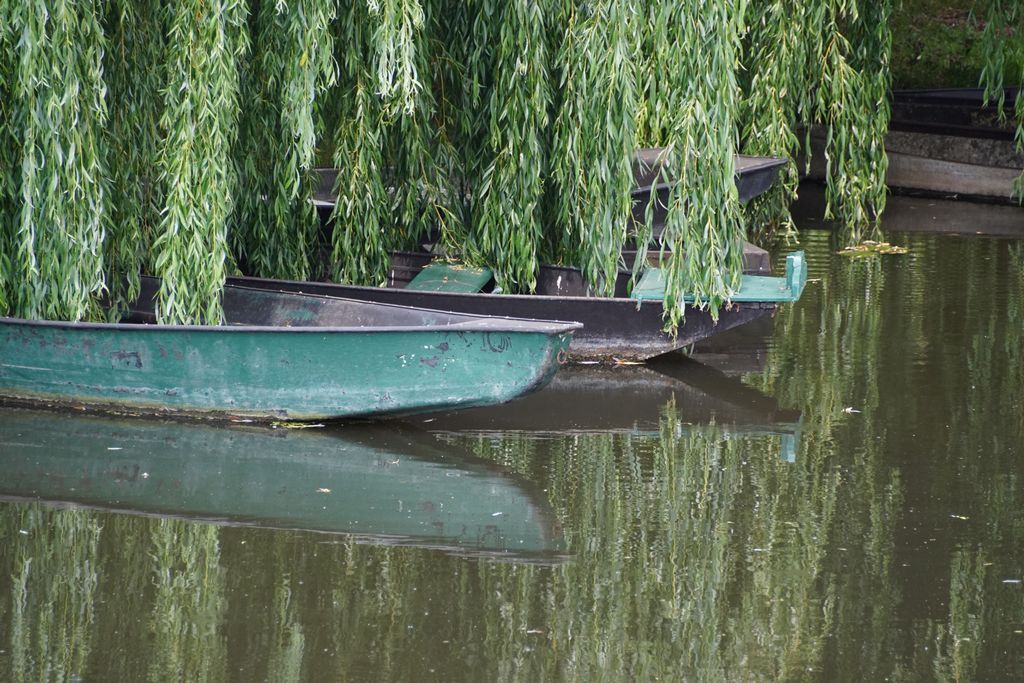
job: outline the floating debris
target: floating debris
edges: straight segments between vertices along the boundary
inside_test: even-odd
[[[321,423],[286,422],[285,422],[274,422],[270,424],[274,428],[282,428],[295,430],[302,429],[308,429],[323,428],[326,426]]]
[[[867,257],[879,255],[898,255],[907,254],[908,250],[904,247],[893,245],[887,242],[879,242],[871,240],[867,240],[859,244],[842,248],[837,254],[855,257]]]

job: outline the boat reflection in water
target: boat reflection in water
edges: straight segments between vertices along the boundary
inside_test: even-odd
[[[794,463],[798,449],[802,418],[800,411],[785,409],[774,399],[718,370],[678,355],[669,355],[642,365],[600,366],[569,366],[561,370],[547,388],[499,408],[470,409],[427,418],[410,418],[410,421],[436,432],[519,433],[594,433],[657,434],[663,426],[666,410],[670,410],[678,432],[714,423],[724,438],[743,435],[780,437],[780,459]]]
[[[4,465],[0,496],[126,512],[185,518],[223,525],[249,525],[355,535],[362,542],[439,548],[461,554],[498,556],[519,561],[557,561],[562,543],[546,497],[528,481],[487,462],[438,443],[431,435],[412,429],[383,429],[370,425],[293,430],[116,418],[0,408],[0,452]]]

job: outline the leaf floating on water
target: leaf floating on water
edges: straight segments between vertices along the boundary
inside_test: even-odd
[[[283,422],[272,422],[271,425],[275,428],[281,428],[297,430],[302,429],[307,429],[324,428],[325,424],[319,423],[284,422]]]
[[[887,242],[878,242],[871,240],[866,240],[859,244],[846,247],[839,251],[838,254],[847,256],[863,258],[879,255],[898,255],[907,254],[908,250],[904,247],[893,245]]]

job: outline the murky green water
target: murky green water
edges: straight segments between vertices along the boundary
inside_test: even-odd
[[[813,280],[800,304],[780,314],[764,339],[749,332],[700,357],[720,370],[680,362],[594,373],[566,373],[551,390],[515,406],[394,425],[283,433],[71,417],[7,410],[0,412],[1,503],[0,508],[0,680],[545,680],[1023,680],[1024,661],[1024,241],[900,232],[888,235],[912,254],[862,262],[835,255],[829,232],[803,234]],[[908,210],[912,227],[942,219],[944,210],[922,204]],[[970,227],[983,228],[985,210]]]

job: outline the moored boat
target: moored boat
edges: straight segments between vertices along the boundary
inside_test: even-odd
[[[636,250],[624,249],[613,297],[594,297],[578,268],[558,265],[540,265],[533,295],[505,294],[495,290],[490,270],[440,261],[428,252],[393,252],[386,287],[367,287],[318,282],[297,282],[243,277],[228,279],[237,285],[281,291],[310,293],[468,313],[546,320],[572,320],[584,324],[575,334],[569,350],[569,360],[610,362],[644,360],[679,349],[711,336],[775,313],[779,304],[797,300],[807,279],[801,253],[790,255],[785,278],[769,278],[768,253],[747,243],[744,247],[744,277],[740,288],[715,318],[707,308],[686,303],[684,324],[673,334],[666,331],[662,304],[664,280],[660,265],[661,254],[651,250],[642,268],[642,278],[632,287]],[[663,172],[664,148],[639,149],[633,156],[633,221],[644,222],[650,206],[652,213],[652,233],[657,241],[664,224],[669,193],[675,181]],[[738,156],[734,159],[739,196],[744,202],[766,191],[774,182],[786,158]],[[337,170],[319,168],[320,186],[314,198],[325,230],[331,230],[330,217],[336,201],[334,190]]]
[[[654,228],[656,233],[659,223],[663,223],[669,192],[674,183],[672,178],[663,177],[664,148],[642,148],[635,152],[633,158],[633,221],[644,222],[648,205],[654,199]],[[746,202],[762,194],[774,184],[780,170],[789,161],[785,158],[744,155],[734,155],[736,185],[740,201]],[[336,202],[335,186],[338,172],[336,168],[317,168],[319,183],[313,201],[323,222],[328,222]]]
[[[578,324],[489,318],[368,302],[227,286],[224,292],[225,325],[213,326],[151,325],[156,281],[146,278],[144,292],[124,323],[71,323],[0,318],[0,397],[38,402],[92,406],[119,411],[186,414],[204,417],[240,416],[268,420],[313,420],[415,412],[502,402],[545,385],[555,371]]]
[[[0,450],[4,455],[4,475],[0,480],[0,498],[75,505],[130,514],[178,518],[227,526],[252,526],[348,535],[361,543],[410,545],[529,561],[557,561],[563,543],[547,498],[532,482],[410,428],[349,425],[339,428],[297,430],[119,418],[0,407]]]
[[[676,350],[713,335],[774,313],[780,303],[798,300],[806,283],[806,270],[801,251],[788,256],[785,277],[746,274],[739,289],[733,296],[730,305],[721,309],[716,322],[708,309],[687,302],[684,322],[675,336],[664,330],[663,285],[660,269],[651,267],[628,295],[629,272],[621,272],[614,297],[590,297],[578,269],[542,265],[535,294],[526,295],[487,293],[489,273],[431,261],[428,255],[400,255],[402,272],[412,277],[407,284],[403,278],[392,279],[392,287],[367,287],[315,282],[298,282],[252,278],[228,278],[232,284],[275,291],[298,292],[469,313],[549,320],[573,320],[584,326],[575,333],[567,354],[571,361],[604,361],[643,360]]]

